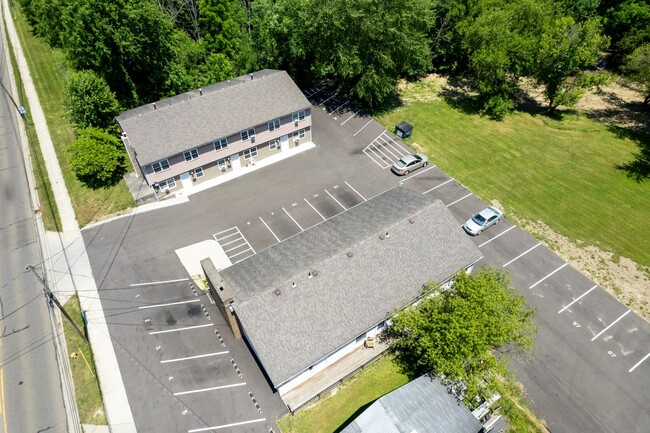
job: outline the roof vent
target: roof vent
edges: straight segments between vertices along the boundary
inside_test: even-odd
[[[199,93],[202,97],[203,94],[203,92],[202,88],[199,88]]]
[[[415,222],[416,221],[412,218],[410,218],[409,221],[410,224],[414,224]]]
[[[294,282],[291,283],[292,288],[296,288],[296,283]]]
[[[274,293],[276,296],[280,296],[282,293],[280,289],[276,289],[274,292]]]
[[[153,106],[154,110],[156,110],[157,109],[156,104],[154,101]]]
[[[353,253],[350,251],[348,252],[347,253],[347,257],[349,258],[353,257]]]
[[[251,80],[253,80],[254,77],[252,72],[250,75]]]
[[[308,274],[308,278],[311,279],[313,277],[312,272],[309,272]]]

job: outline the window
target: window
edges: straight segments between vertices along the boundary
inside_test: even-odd
[[[294,140],[298,140],[304,138],[305,136],[305,129],[302,129],[293,133]]]
[[[227,148],[228,144],[227,140],[228,139],[224,138],[214,142],[214,147],[216,151]]]
[[[255,134],[255,132],[254,128],[252,128],[248,130],[241,133],[241,140],[244,141],[254,138]]]
[[[184,157],[185,161],[190,161],[194,159],[198,158],[199,154],[198,149],[192,149],[192,150],[184,152]]]
[[[176,187],[176,183],[174,178],[171,178],[166,180],[158,182],[159,188],[164,191],[165,190],[172,189]]]
[[[245,149],[243,153],[244,159],[249,159],[252,157],[257,156],[257,147],[251,147],[253,148]]]
[[[267,143],[269,144],[269,148],[270,150],[274,150],[278,148],[278,139],[273,139],[275,140],[271,140]]]
[[[269,131],[273,131],[280,128],[280,119],[275,119],[269,122],[268,123],[268,127]]]
[[[226,160],[224,159],[219,159],[217,162],[218,167],[222,170],[225,170],[226,166]]]
[[[194,169],[194,174],[195,178],[198,178],[203,176],[204,174],[203,168],[201,167],[199,167]]]
[[[304,120],[305,116],[305,111],[303,110],[300,111],[295,113],[293,113],[293,121],[296,122]]]
[[[163,159],[165,160],[158,161],[152,164],[152,168],[155,174],[165,170],[169,169],[170,167],[169,163],[167,159]]]

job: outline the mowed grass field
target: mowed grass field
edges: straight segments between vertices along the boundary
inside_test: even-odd
[[[78,180],[68,164],[64,151],[64,147],[75,140],[75,134],[72,126],[66,117],[66,112],[63,104],[65,79],[68,74],[68,69],[62,52],[58,50],[53,50],[42,40],[33,36],[29,25],[20,11],[19,5],[14,2],[12,12],[22,46],[47,122],[49,130],[68,191],[70,195],[78,223],[82,227],[92,221],[99,219],[103,216],[123,210],[135,205],[124,180],[112,187],[92,190]],[[45,229],[55,230],[51,223]],[[30,138],[36,140],[36,135],[32,134]],[[42,201],[44,196],[39,195]]]
[[[650,181],[637,183],[615,167],[632,160],[637,147],[632,140],[619,138],[606,127],[578,114],[567,115],[561,120],[520,112],[509,115],[501,122],[463,112],[438,98],[410,102],[376,118],[388,129],[393,130],[395,124],[404,120],[414,125],[414,134],[407,144],[421,146],[435,164],[462,183],[487,202],[498,201],[506,211],[533,221],[541,220],[557,232],[571,238],[629,258],[643,265],[650,266],[650,231],[643,229],[650,216]]]

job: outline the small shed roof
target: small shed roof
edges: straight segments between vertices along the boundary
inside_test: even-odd
[[[408,123],[404,121],[403,121],[396,125],[396,128],[404,132],[409,132],[413,130],[413,126]]]
[[[262,70],[252,74],[239,77],[159,101],[154,104],[149,104],[123,112],[115,118],[121,128],[127,135],[131,146],[135,149],[139,164],[145,165],[180,153],[184,151],[239,132],[266,122],[311,107],[310,103],[285,71],[273,70]]]
[[[228,284],[235,301],[234,307],[249,339],[273,384],[279,386],[392,314],[396,308],[402,308],[419,296],[423,284],[432,281],[441,283],[483,257],[442,202],[401,187],[396,187],[284,241],[221,271],[224,281]],[[307,273],[317,271],[318,275],[310,278]],[[390,236],[382,240],[379,236],[386,233]]]

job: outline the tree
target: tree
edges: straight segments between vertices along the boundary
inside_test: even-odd
[[[69,162],[78,179],[92,188],[106,187],[117,183],[126,171],[126,153],[119,139],[105,131],[91,127],[80,131],[79,135],[75,142],[69,145],[66,149]]]
[[[622,62],[625,56],[630,54],[638,47],[644,43],[650,42],[650,3],[645,0],[626,0],[613,5],[605,12],[604,19],[605,31],[612,41],[612,47],[614,52],[613,59],[616,63]]]
[[[543,85],[545,89],[544,93],[549,103],[549,110],[554,111],[559,104],[575,102],[571,95],[574,85],[568,78],[575,75],[580,71],[593,65],[601,51],[606,47],[608,40],[601,33],[600,25],[596,19],[589,19],[583,23],[576,23],[572,17],[556,18],[542,35],[534,73],[534,77],[539,84]]]
[[[414,377],[430,372],[455,382],[461,382],[467,389],[466,398],[468,402],[477,396],[487,398],[493,394],[495,382],[510,375],[505,356],[496,356],[495,352],[499,353],[508,352],[514,355],[525,355],[531,353],[537,329],[533,321],[535,311],[527,307],[524,298],[511,287],[508,273],[484,267],[471,276],[463,272],[455,278],[452,288],[446,291],[435,289],[426,295],[418,305],[398,312],[393,318],[387,334],[392,338],[391,349],[396,355],[397,362],[409,376]]]
[[[627,57],[624,69],[631,77],[644,85],[646,95],[643,104],[647,106],[650,101],[650,43],[647,43],[634,50],[634,52]]]
[[[120,107],[115,95],[110,89],[104,79],[92,71],[79,71],[71,74],[66,81],[65,86],[65,95],[64,104],[68,112],[68,116],[78,129],[84,129],[91,126],[103,129],[107,129],[115,125],[114,116],[120,111]]]

